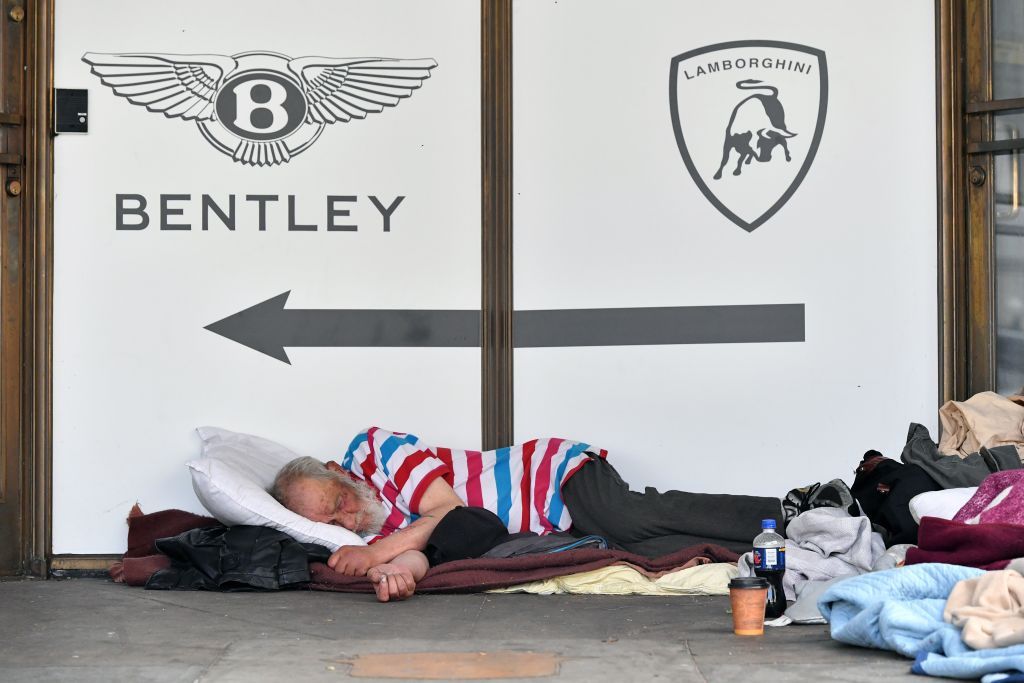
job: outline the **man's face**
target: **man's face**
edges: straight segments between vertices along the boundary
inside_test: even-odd
[[[337,525],[353,531],[360,531],[361,521],[364,516],[363,503],[352,488],[339,480],[333,479],[329,480],[302,478],[294,482],[288,490],[288,508],[300,515],[313,521]]]

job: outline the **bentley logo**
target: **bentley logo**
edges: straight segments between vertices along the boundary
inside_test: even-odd
[[[85,53],[82,58],[114,93],[165,117],[194,121],[209,144],[243,164],[266,167],[285,163],[315,143],[327,124],[357,120],[393,107],[420,87],[437,63],[432,59],[289,57],[274,52],[256,51],[227,56],[198,54],[186,55],[147,53]]]
[[[692,179],[708,200],[726,217],[747,231],[753,231],[779,211],[798,189],[816,154],[824,127],[828,96],[827,66],[824,51],[806,46],[775,41],[748,40],[706,46],[678,55],[672,60],[670,79],[670,105],[677,145]]]

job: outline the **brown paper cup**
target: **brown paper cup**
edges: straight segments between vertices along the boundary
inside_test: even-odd
[[[729,585],[734,631],[735,635],[746,636],[764,635],[764,621],[768,587],[768,580],[758,577],[748,578],[736,578],[730,581]]]

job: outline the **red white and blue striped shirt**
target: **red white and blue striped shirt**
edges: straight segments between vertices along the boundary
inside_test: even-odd
[[[414,435],[389,431],[373,426],[352,439],[341,466],[372,486],[378,491],[388,513],[381,532],[366,539],[373,542],[409,525],[419,517],[419,504],[425,490],[434,479],[441,477],[451,486],[458,497],[469,506],[486,508],[498,515],[511,533],[531,531],[541,534],[568,529],[573,523],[561,497],[561,488],[589,459],[586,450],[606,458],[607,451],[592,449],[589,444],[557,438],[535,439],[522,444],[490,451],[459,450],[425,445]]]

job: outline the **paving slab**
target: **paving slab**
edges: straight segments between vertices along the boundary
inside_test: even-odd
[[[775,681],[922,681],[909,673],[910,661],[891,653],[844,646],[831,640],[825,626],[791,626],[768,630],[764,637],[742,638],[732,635],[727,598],[716,596],[646,597],[633,596],[420,595],[401,603],[378,604],[371,596],[301,590],[273,593],[162,592],[131,588],[100,579],[0,581],[0,682],[111,682],[359,681],[448,680],[478,672],[481,677],[462,680],[536,681],[626,681],[669,680],[681,683],[747,681],[763,677]],[[422,666],[414,678],[403,678],[417,653],[434,653],[437,666]]]

